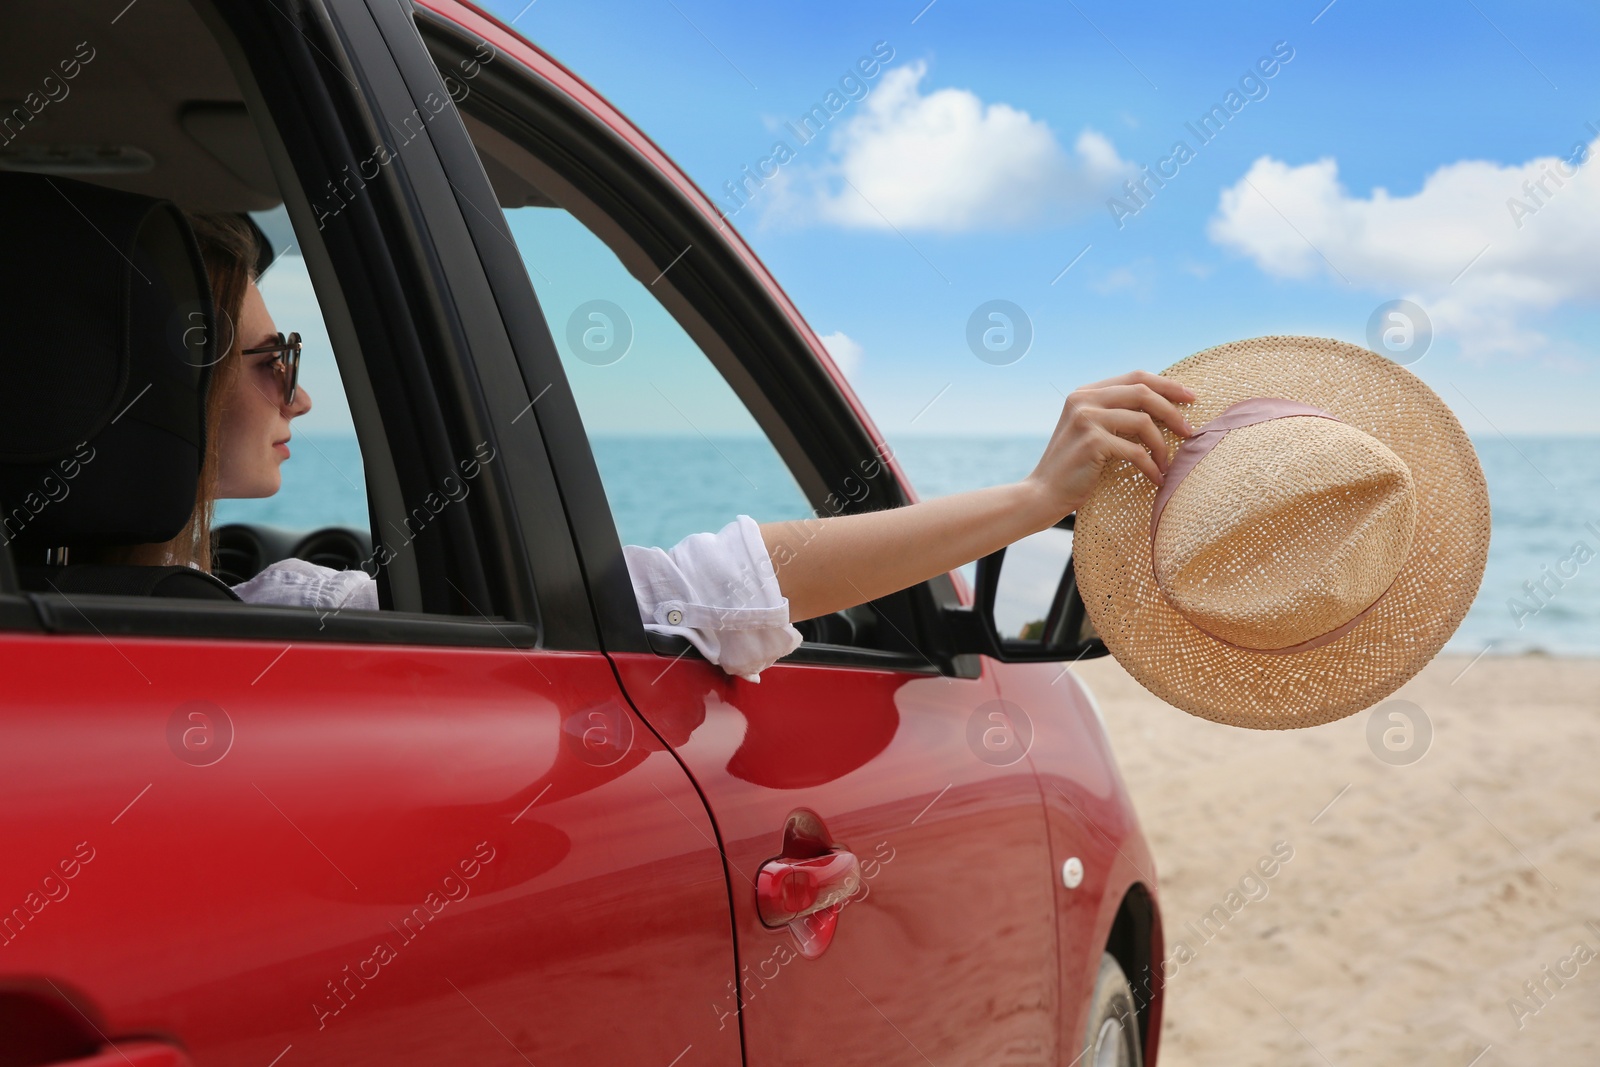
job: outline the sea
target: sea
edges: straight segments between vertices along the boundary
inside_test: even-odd
[[[1490,491],[1492,526],[1487,566],[1475,603],[1445,650],[1469,655],[1538,652],[1554,655],[1600,656],[1600,436],[1485,437],[1473,439]],[[691,532],[717,530],[743,512],[762,522],[798,518],[811,514],[797,487],[766,441],[732,438],[619,436],[595,437],[591,441],[623,543],[668,547]],[[293,458],[284,467],[284,488],[271,499],[220,501],[217,521],[264,523],[302,531],[329,525],[369,525],[359,450],[354,436],[296,433]],[[1046,444],[1041,437],[902,437],[888,442],[921,500],[1017,480],[1029,474]]]

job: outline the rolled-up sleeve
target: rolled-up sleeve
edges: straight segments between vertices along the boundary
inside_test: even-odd
[[[624,545],[623,552],[646,631],[683,636],[699,648],[704,656],[728,673],[759,683],[759,672],[800,646],[804,637],[789,621],[789,602],[782,594],[758,524],[748,515],[740,515],[716,533],[693,533],[669,549]]]
[[[316,608],[323,611],[336,612],[344,609],[379,610],[376,581],[360,569],[337,570],[296,558],[288,558],[269,565],[252,578],[231,588],[246,603]]]

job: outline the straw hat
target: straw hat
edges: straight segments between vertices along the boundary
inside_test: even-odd
[[[1263,336],[1201,351],[1161,373],[1191,388],[1198,398],[1184,410],[1197,434],[1185,440],[1163,428],[1169,447],[1181,443],[1159,491],[1128,461],[1110,463],[1077,513],[1074,546],[1077,581],[1091,622],[1122,666],[1145,687],[1175,707],[1217,722],[1260,729],[1303,728],[1339,719],[1377,703],[1421,669],[1455,631],[1473,601],[1484,570],[1490,533],[1488,490],[1472,444],[1445,403],[1413,373],[1373,352],[1331,339]]]

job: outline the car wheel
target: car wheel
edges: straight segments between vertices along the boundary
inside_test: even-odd
[[[1102,957],[1092,996],[1082,1051],[1078,1061],[1085,1067],[1139,1067],[1142,1063],[1140,1037],[1131,986],[1115,957],[1106,952]]]

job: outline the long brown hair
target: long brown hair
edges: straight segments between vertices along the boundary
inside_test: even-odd
[[[242,367],[240,320],[244,301],[254,274],[259,251],[256,235],[250,224],[238,215],[185,212],[195,234],[209,280],[215,312],[217,361],[211,367],[206,402],[206,448],[201,467],[194,510],[182,530],[168,542],[100,549],[75,558],[89,562],[166,566],[194,564],[209,574],[212,568],[212,529],[220,468],[220,432],[222,411]]]
[[[212,567],[212,528],[220,467],[221,415],[243,365],[240,319],[248,287],[254,279],[259,252],[255,229],[239,215],[186,213],[197,238],[211,286],[216,321],[218,362],[212,366],[206,405],[206,452],[201,468],[195,508],[188,523],[170,544],[172,562],[178,566],[193,562],[209,574]]]

